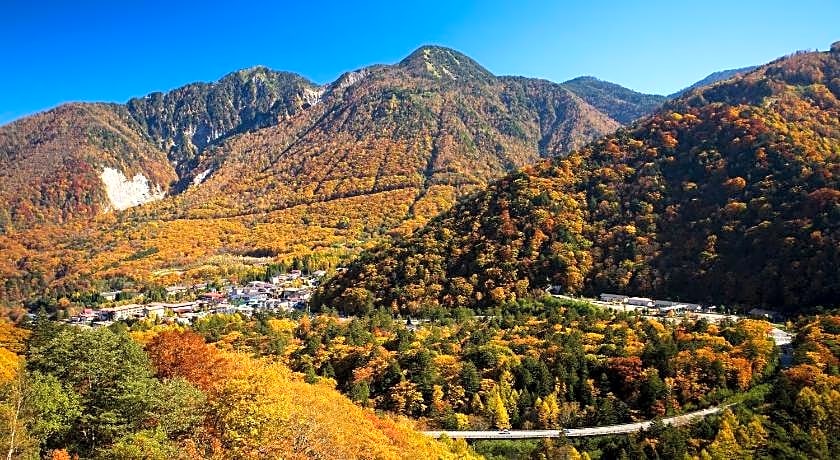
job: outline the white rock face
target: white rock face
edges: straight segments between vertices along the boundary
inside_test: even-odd
[[[314,90],[313,89],[305,88],[303,91],[303,100],[311,106],[313,106],[320,102],[322,97],[325,92],[325,87],[320,87]]]
[[[212,173],[213,169],[214,168],[208,168],[208,169],[200,173],[193,178],[192,185],[195,186],[200,184]]]
[[[361,69],[355,71],[349,72],[345,74],[334,84],[333,91],[337,92],[347,88],[353,85],[368,75],[369,71],[366,69]]]
[[[151,188],[149,181],[144,175],[140,174],[135,175],[133,179],[129,180],[121,171],[106,166],[100,176],[106,190],[112,209],[122,210],[149,202],[161,199],[165,196],[165,192],[155,183]]]

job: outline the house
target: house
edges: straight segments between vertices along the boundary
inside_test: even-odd
[[[164,304],[156,303],[145,306],[144,311],[144,315],[148,318],[162,318],[165,316],[166,308]]]
[[[748,311],[748,315],[752,317],[765,319],[771,322],[780,322],[784,320],[784,319],[780,313],[774,311],[757,308],[754,308]]]
[[[188,287],[176,285],[177,286],[169,286],[165,288],[166,295],[169,296],[174,296],[180,294],[186,293],[188,291]]]
[[[225,314],[234,313],[233,305],[226,303],[220,303],[210,309],[210,312],[216,314]]]
[[[616,294],[602,293],[599,297],[601,301],[606,302],[620,303],[624,303],[628,298],[627,296],[623,295]]]
[[[680,302],[676,301],[660,300],[654,300],[654,307],[660,310],[670,307],[678,306],[682,307],[676,310],[694,312],[698,313],[703,311],[703,307],[699,304]]]
[[[257,290],[261,292],[266,292],[266,291],[274,288],[273,284],[271,283],[260,281],[252,281],[248,283],[248,287],[251,290]]]
[[[629,297],[623,302],[627,305],[643,307],[648,308],[654,307],[654,303],[652,299],[648,298],[638,297]]]
[[[105,291],[99,293],[99,296],[106,301],[115,301],[117,296],[119,295],[120,291]]]
[[[158,306],[162,306],[163,308],[171,310],[177,308],[182,308],[187,307],[191,309],[196,309],[199,304],[197,301],[188,301],[184,302],[177,303],[155,302],[149,305]]]
[[[687,305],[683,304],[671,304],[673,305],[663,306],[658,308],[658,314],[661,316],[674,316],[683,313],[687,310]]]
[[[286,287],[281,290],[280,294],[280,298],[287,300],[295,299],[299,299],[301,290],[300,288]]]
[[[89,323],[98,319],[98,313],[92,309],[86,308],[79,313],[70,319],[71,322],[80,323]]]
[[[145,308],[146,306],[138,304],[129,304],[108,308],[101,309],[97,312],[99,321],[118,321],[126,319],[145,317]]]
[[[201,300],[213,304],[217,304],[225,299],[225,295],[221,293],[215,292],[209,292],[200,295],[199,298]]]

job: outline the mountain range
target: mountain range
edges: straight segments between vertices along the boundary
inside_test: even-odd
[[[9,303],[38,296],[55,300],[88,289],[115,288],[134,283],[168,283],[191,278],[219,277],[253,270],[252,261],[305,259],[310,264],[334,266],[378,244],[408,236],[465,196],[486,194],[485,187],[506,174],[550,158],[564,158],[571,152],[588,152],[622,127],[640,120],[642,129],[664,114],[645,119],[665,104],[666,109],[692,99],[699,108],[716,88],[736,87],[731,93],[759,91],[756,84],[744,85],[743,69],[709,75],[708,82],[726,82],[689,91],[676,100],[638,93],[591,77],[581,77],[559,84],[537,79],[496,76],[465,55],[450,49],[425,45],[395,65],[377,65],[346,73],[330,84],[318,85],[296,74],[257,67],[234,72],[213,83],[194,83],[166,93],[154,93],[122,103],[72,103],[0,127],[0,278],[0,298]],[[574,277],[587,280],[595,273],[585,266]],[[591,234],[580,240],[588,248]],[[588,210],[580,223],[588,225]]]
[[[6,231],[120,210],[168,196],[180,196],[162,206],[188,215],[218,204],[226,209],[220,213],[239,213],[251,204],[238,199],[212,204],[219,188],[240,187],[243,193],[272,197],[273,207],[411,187],[420,200],[435,185],[457,188],[473,186],[540,158],[569,151],[653,110],[664,98],[640,94],[593,79],[576,79],[561,85],[539,80],[495,76],[463,54],[444,48],[422,47],[396,65],[378,65],[345,74],[333,83],[321,87],[298,75],[258,67],[235,72],[212,84],[196,83],[165,93],[155,93],[120,104],[70,104],[0,127],[0,209],[0,227]],[[206,181],[205,187],[190,187]]]
[[[551,286],[566,292],[591,294],[614,292],[690,301],[771,307],[791,311],[835,305],[840,295],[840,125],[840,46],[837,42],[829,52],[802,52],[780,59],[736,77],[687,92],[642,121],[604,137],[571,154],[535,164],[511,174],[461,202],[412,235],[374,248],[324,288],[320,303],[352,313],[380,304],[410,314],[434,314],[439,308],[472,307],[483,311]]]
[[[372,66],[345,74],[323,87],[296,75],[258,67],[235,72],[214,83],[196,83],[165,93],[155,93],[120,104],[73,103],[0,127],[0,248],[6,256],[0,272],[8,282],[4,299],[27,297],[24,293],[77,283],[78,278],[132,278],[161,269],[198,270],[211,258],[259,254],[274,256],[322,253],[352,254],[356,246],[388,232],[409,232],[454,203],[457,198],[518,167],[577,148],[652,110],[664,100],[586,77],[561,84],[519,77],[497,77],[466,56],[448,48],[421,47],[397,64]]]

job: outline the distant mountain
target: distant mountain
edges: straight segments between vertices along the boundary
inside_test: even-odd
[[[718,71],[709,75],[697,82],[666,97],[669,99],[673,99],[690,92],[695,89],[703,87],[722,81],[727,80],[740,75],[748,73],[758,68],[758,66],[751,66],[747,67]]]
[[[279,209],[297,205],[395,190],[410,190],[414,208],[444,192],[452,197],[540,158],[561,154],[618,128],[620,124],[558,84],[521,78],[497,78],[465,55],[445,48],[423,47],[394,66],[376,66],[348,74],[326,87],[309,109],[288,115],[281,123],[235,137],[200,154],[189,176],[197,185],[181,195],[135,212],[149,216],[221,216]]]
[[[840,289],[840,179],[840,44],[828,52],[796,53],[729,80],[688,93],[630,129],[623,129],[569,155],[543,162],[510,175],[466,199],[407,238],[384,244],[362,255],[346,273],[324,286],[319,302],[352,313],[378,304],[410,314],[464,306],[487,309],[554,284],[569,292],[641,294],[667,298],[790,309],[837,305]]]
[[[564,84],[519,77],[497,77],[467,56],[448,48],[425,46],[393,65],[377,65],[346,73],[330,84],[318,86],[300,76],[259,67],[231,73],[215,83],[196,83],[165,93],[155,93],[120,104],[76,104],[65,106],[0,127],[0,252],[0,274],[7,282],[0,295],[9,301],[36,292],[49,294],[51,285],[71,293],[82,279],[147,279],[174,273],[225,273],[235,257],[257,254],[281,257],[347,254],[389,233],[408,233],[453,204],[458,197],[475,190],[510,171],[546,157],[560,156],[619,128],[622,122],[650,111],[650,97],[593,80]]]
[[[566,81],[560,85],[568,89],[602,112],[606,113],[612,118],[623,124],[628,124],[635,120],[651,113],[660,107],[667,100],[664,96],[639,93],[628,89],[616,84],[599,80],[593,77],[585,76]]]

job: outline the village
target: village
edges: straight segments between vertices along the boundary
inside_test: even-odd
[[[271,277],[268,281],[251,281],[243,285],[239,285],[223,280],[224,286],[219,290],[204,283],[187,286],[178,285],[165,287],[166,301],[142,303],[143,295],[132,297],[131,303],[115,304],[98,309],[87,308],[64,321],[72,324],[95,327],[107,326],[119,321],[148,319],[172,322],[184,325],[190,324],[198,318],[211,314],[233,314],[238,313],[249,317],[259,312],[286,313],[297,311],[307,311],[312,292],[321,282],[327,272],[321,270],[306,274],[299,270],[293,270],[286,274],[282,274]],[[121,291],[100,292],[100,298],[109,303],[116,302],[120,297]]]

